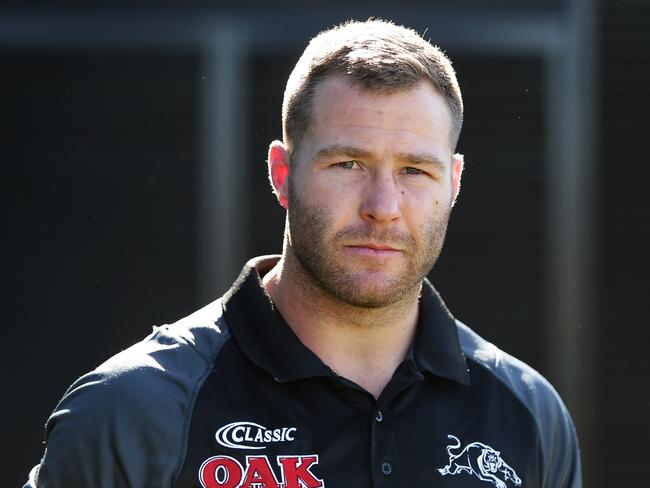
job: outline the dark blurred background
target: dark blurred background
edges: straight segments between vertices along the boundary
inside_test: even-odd
[[[5,1],[0,10],[0,83],[6,267],[4,299],[6,350],[2,357],[5,387],[2,404],[4,442],[12,460],[4,469],[5,486],[20,486],[42,454],[43,424],[70,382],[148,333],[153,325],[174,321],[222,294],[248,256],[280,251],[284,214],[269,191],[265,165],[267,143],[281,137],[280,106],[286,77],[309,38],[322,29],[349,18],[385,17],[414,27],[448,52],[457,70],[466,105],[466,120],[458,149],[466,158],[463,188],[453,214],[445,250],[431,277],[454,314],[488,339],[542,371],[561,392],[575,419],[583,447],[585,487],[640,486],[647,482],[650,428],[650,324],[647,294],[650,163],[650,3],[646,0],[521,0],[355,1],[330,0],[326,3],[241,1],[231,7],[208,1],[157,2],[61,2],[55,10],[43,2]]]

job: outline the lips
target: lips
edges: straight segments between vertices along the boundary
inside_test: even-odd
[[[345,246],[348,253],[358,257],[375,258],[391,258],[400,255],[402,251],[385,244],[369,243],[363,243],[359,244],[356,244]]]
[[[400,250],[385,244],[367,243],[362,243],[358,244],[352,244],[347,247],[360,248],[365,248],[378,251],[400,251]]]

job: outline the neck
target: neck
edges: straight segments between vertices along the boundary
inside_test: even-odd
[[[357,307],[341,301],[315,283],[294,257],[286,251],[281,260],[262,278],[265,288],[285,320],[300,340],[326,364],[338,374],[358,384],[377,398],[391,378],[395,370],[404,359],[414,336],[417,322],[420,287],[413,290],[397,302],[384,307],[373,308]]]

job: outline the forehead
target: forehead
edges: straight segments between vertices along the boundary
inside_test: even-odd
[[[432,88],[429,84],[423,83],[413,88],[387,93],[381,93],[365,90],[357,85],[351,84],[340,78],[324,80],[316,90],[312,108],[311,126],[304,139],[305,148],[315,152],[325,145],[350,145],[363,147],[374,152],[429,152],[434,156],[447,161],[451,156],[451,114],[445,98]]]

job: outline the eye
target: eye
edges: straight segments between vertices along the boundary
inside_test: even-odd
[[[403,173],[409,175],[416,175],[425,174],[423,171],[413,167],[406,167],[402,169]]]
[[[334,165],[343,169],[352,169],[359,168],[359,163],[355,160],[349,160],[351,161],[347,161],[339,162]]]

